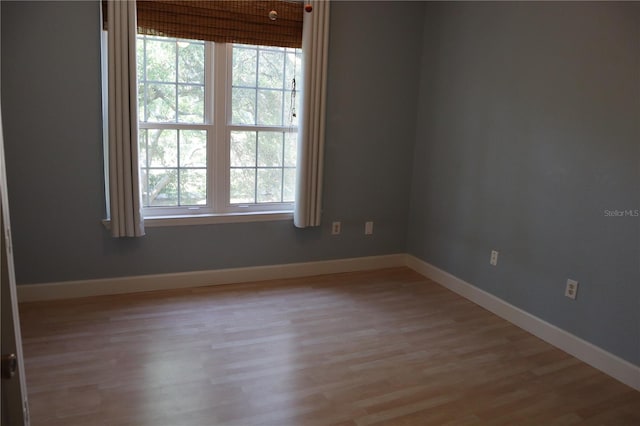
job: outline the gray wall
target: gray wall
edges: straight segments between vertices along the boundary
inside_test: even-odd
[[[99,2],[2,2],[2,103],[17,280],[21,284],[225,268],[397,253],[405,252],[411,157],[413,148],[423,13],[422,3],[363,3],[337,2],[332,4],[324,210],[324,223],[320,229],[297,230],[288,222],[147,228],[147,237],[136,239],[111,239],[100,222],[104,217],[99,21]],[[330,221],[342,220],[344,230],[339,238],[330,236]],[[375,233],[371,238],[363,235],[365,220],[375,220]]]
[[[408,252],[629,361],[640,366],[640,217],[605,217],[605,210],[640,209],[640,3],[440,3],[427,5],[421,71],[421,82],[410,213]],[[575,303],[563,295],[567,277],[581,282]],[[498,267],[489,266],[490,249],[500,251]]]

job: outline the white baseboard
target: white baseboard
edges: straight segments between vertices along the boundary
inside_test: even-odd
[[[622,359],[568,332],[563,330],[484,291],[436,267],[413,256],[406,254],[406,266],[488,310],[547,342],[627,385],[640,391],[640,367]]]
[[[131,293],[167,289],[185,288],[245,282],[298,277],[393,267],[405,266],[405,254],[400,254],[297,263],[249,267],[176,273],[121,277],[22,285],[17,286],[19,302],[24,302],[74,298],[99,295]]]

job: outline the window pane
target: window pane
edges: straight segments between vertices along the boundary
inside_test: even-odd
[[[146,80],[150,81],[171,82],[176,82],[176,44],[174,39],[160,40],[147,38],[145,43],[146,49]]]
[[[188,85],[180,85],[178,88],[178,94],[179,116],[178,121],[184,123],[204,123],[204,86]]]
[[[284,166],[292,167],[296,167],[297,163],[297,139],[298,135],[296,131],[291,133],[285,133],[284,141],[285,145],[284,152]]]
[[[200,124],[205,122],[205,42],[150,36],[139,36],[137,45],[139,104],[139,118],[141,122],[182,123],[195,123]],[[143,203],[145,207],[206,205],[207,201],[207,185],[209,178],[207,172],[207,130],[150,129],[139,130],[139,146]]]
[[[297,49],[290,49],[266,47],[249,47],[242,45],[235,45],[233,49],[233,73],[231,106],[232,110],[232,123],[238,125],[297,126],[298,122],[296,113],[299,109],[300,97],[292,94],[294,76],[298,76],[297,89],[300,90],[300,77],[302,70],[301,51]],[[256,86],[256,90],[251,89]]]
[[[139,122],[143,122],[148,120],[145,114],[145,98],[146,100],[145,91],[145,84],[139,82],[138,87],[138,118]]]
[[[284,171],[283,194],[283,202],[295,202],[295,190],[296,174],[296,170],[292,168],[285,168]]]
[[[232,82],[233,86],[244,86],[255,87],[256,81],[257,49],[234,46],[233,49],[233,55]]]
[[[148,145],[149,167],[174,167],[178,165],[177,162],[177,130],[165,129],[148,129]]]
[[[138,46],[139,107],[140,121],[148,123],[184,123],[179,125],[161,125],[172,129],[149,129],[149,124],[139,131],[141,179],[143,202],[146,207],[165,206],[190,206],[207,205],[209,195],[207,185],[214,177],[208,163],[207,131],[187,124],[213,123],[213,117],[205,117],[205,99],[213,94],[205,89],[205,65],[209,50],[205,49],[205,42],[148,36],[140,36]],[[299,110],[300,95],[292,96],[292,83],[294,76],[302,75],[300,49],[291,49],[241,45],[233,45],[230,80],[225,83],[231,92],[229,123],[239,127],[229,133],[228,143],[230,168],[226,172],[229,178],[229,203],[234,204],[248,204],[292,202],[295,197],[297,134],[289,131],[288,126],[297,126],[297,118],[292,118],[292,113]],[[257,131],[256,126],[279,126],[268,130]],[[301,81],[297,81],[297,90],[301,89]]]
[[[284,52],[277,52],[260,50],[258,67],[259,71],[258,78],[258,86],[264,88],[282,88],[284,79]]]
[[[230,156],[230,165],[233,167],[254,167],[256,164],[256,132],[231,131]]]
[[[256,92],[252,89],[244,89],[234,88],[232,91],[232,124],[245,124],[252,125],[256,124]]]
[[[272,90],[258,90],[258,119],[257,123],[261,125],[282,125],[283,93],[284,92]]]
[[[148,131],[145,129],[139,129],[138,138],[139,138],[138,145],[139,164],[143,167],[147,167],[147,139]]]
[[[207,132],[203,130],[180,130],[180,167],[206,167],[207,163],[207,155],[206,144]]]
[[[188,206],[189,205],[206,205],[206,189],[207,185],[206,174],[206,169],[180,169],[180,205]]]
[[[282,166],[283,148],[283,133],[279,132],[259,132],[258,137],[258,166],[277,167]]]
[[[205,55],[204,50],[204,43],[197,43],[180,40],[177,42],[178,48],[178,81],[185,83],[197,83],[204,84]]]
[[[177,176],[177,171],[174,169],[152,169],[148,171],[148,180],[149,184],[148,191],[149,206],[174,206],[178,205]]]
[[[272,202],[281,202],[282,174],[282,169],[257,169],[257,203]]]
[[[147,95],[147,121],[152,122],[175,122],[176,118],[176,85],[162,84],[147,84],[146,97]]]
[[[247,168],[241,169],[238,168],[230,170],[230,204],[255,203],[255,169],[251,168]]]
[[[141,167],[140,172],[140,181],[141,189],[140,187],[142,198],[142,203],[143,207],[145,207],[149,206],[148,187],[148,169],[144,167]]]
[[[144,74],[145,70],[145,60],[144,56],[145,48],[145,38],[142,36],[138,36],[136,42],[136,58],[137,56],[136,66],[137,76],[138,80],[145,80]]]

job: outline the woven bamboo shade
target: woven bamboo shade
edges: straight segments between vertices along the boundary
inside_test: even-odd
[[[137,5],[137,19],[138,33],[142,34],[231,43],[237,43],[286,47],[301,47],[302,42],[303,3],[299,1],[270,0],[264,1],[240,1],[222,0],[200,1],[178,0],[138,0]],[[108,26],[106,20],[106,2],[103,0],[103,16],[105,30]],[[277,20],[271,20],[268,13],[273,10],[277,12]]]

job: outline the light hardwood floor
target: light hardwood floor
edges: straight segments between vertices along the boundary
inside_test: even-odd
[[[117,426],[390,425],[640,425],[640,393],[624,385],[408,269],[400,268],[256,283],[21,304],[27,382],[33,426]]]

